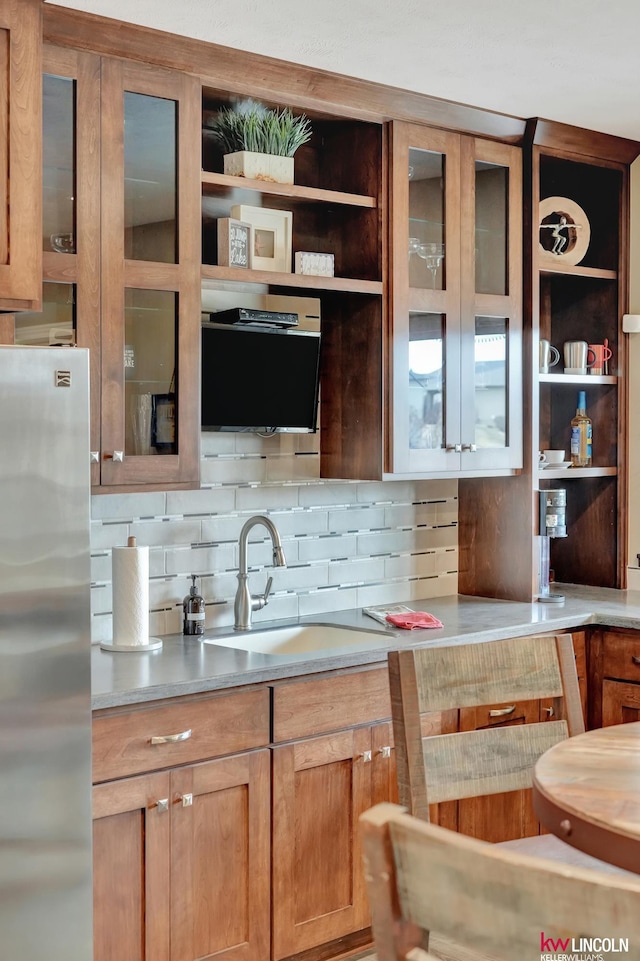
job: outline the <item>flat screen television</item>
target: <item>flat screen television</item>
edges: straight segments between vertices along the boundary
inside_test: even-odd
[[[205,323],[202,327],[201,426],[206,431],[266,432],[314,432],[317,428],[320,346],[320,332],[248,325],[228,325]]]

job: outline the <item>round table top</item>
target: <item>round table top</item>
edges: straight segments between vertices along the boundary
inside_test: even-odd
[[[630,870],[640,871],[640,721],[593,730],[570,738],[555,745],[541,756],[535,766],[533,782],[534,807],[542,823],[556,835],[591,855]]]

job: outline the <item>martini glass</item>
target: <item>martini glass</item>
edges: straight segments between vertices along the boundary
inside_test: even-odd
[[[425,262],[426,267],[430,271],[432,278],[432,288],[435,288],[436,274],[438,269],[441,265],[444,258],[444,244],[440,243],[429,242],[420,244],[416,252]]]

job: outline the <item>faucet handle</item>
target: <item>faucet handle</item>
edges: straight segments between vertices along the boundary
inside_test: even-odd
[[[272,587],[273,579],[270,575],[267,581],[263,597],[264,603],[266,605]]]

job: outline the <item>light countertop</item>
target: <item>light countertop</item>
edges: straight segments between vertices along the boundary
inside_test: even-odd
[[[375,638],[375,647],[363,646],[362,641],[348,647],[295,655],[256,654],[220,646],[178,634],[165,636],[162,650],[135,654],[106,652],[95,646],[92,652],[92,705],[94,710],[132,704],[363,665],[386,662],[386,651],[400,647],[453,644],[492,640],[553,630],[599,625],[640,630],[640,591],[623,591],[567,585],[555,585],[567,597],[563,604],[522,603],[458,595],[408,603],[411,609],[429,611],[442,621],[444,628],[410,631],[387,629],[357,609],[289,621],[279,620],[254,624],[254,631],[297,624],[323,624],[342,625],[380,632]],[[234,633],[227,628],[205,632],[211,642],[218,636],[228,636]]]

